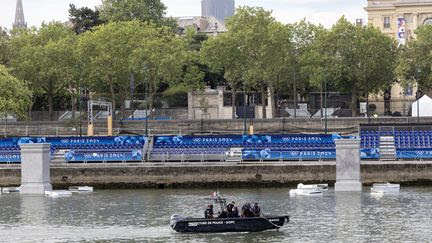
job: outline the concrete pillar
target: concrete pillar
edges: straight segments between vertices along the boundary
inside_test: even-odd
[[[336,145],[336,178],[335,191],[362,191],[362,185],[360,175],[360,139],[340,139],[335,141]]]
[[[21,150],[21,181],[20,194],[39,194],[43,195],[47,191],[52,190],[52,186],[50,183],[50,144],[20,144]]]

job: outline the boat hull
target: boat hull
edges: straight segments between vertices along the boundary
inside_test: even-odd
[[[192,218],[179,221],[172,225],[171,225],[174,230],[181,233],[211,233],[234,232],[255,232],[273,229],[277,229],[283,226],[285,222],[289,222],[289,216],[273,216],[271,217],[262,217],[240,218],[195,219]]]

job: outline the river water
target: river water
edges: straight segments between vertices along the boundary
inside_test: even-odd
[[[254,233],[192,234],[182,234],[174,232],[169,226],[169,218],[174,213],[194,217],[201,217],[208,202],[204,198],[209,196],[213,191],[200,189],[158,190],[96,190],[92,193],[76,194],[69,197],[53,198],[41,196],[25,196],[17,194],[0,194],[0,242],[80,242],[84,241],[125,242],[131,241],[142,242],[351,242],[432,242],[432,187],[402,187],[400,193],[396,195],[373,196],[369,193],[369,189],[365,187],[362,193],[336,193],[331,189],[323,195],[308,197],[289,197],[289,188],[238,189],[224,189],[220,193],[239,204],[259,202],[264,214],[289,214],[292,220],[283,229]]]

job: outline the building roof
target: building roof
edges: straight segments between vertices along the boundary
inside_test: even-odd
[[[185,29],[189,27],[194,27],[198,32],[207,33],[221,33],[226,32],[228,31],[226,27],[225,22],[214,17],[190,16],[192,17],[177,17],[175,18],[179,27],[180,28]]]

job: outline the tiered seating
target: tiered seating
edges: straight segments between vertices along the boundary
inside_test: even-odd
[[[361,148],[367,149],[378,148],[379,148],[380,131],[362,131],[360,132],[361,140]],[[387,135],[387,132],[386,133]]]
[[[310,160],[335,159],[335,145],[334,140],[340,137],[337,135],[328,135],[306,134],[299,134],[297,135],[273,135],[269,136],[265,135],[260,135],[244,136],[243,138],[244,144],[243,159],[248,160]]]
[[[2,139],[0,142],[0,162],[20,162],[20,149],[19,144],[32,143],[47,143],[51,144],[51,157],[54,158],[56,154],[61,153],[67,162],[82,162],[93,161],[97,162],[114,161],[142,161],[142,151],[147,138],[140,136],[119,136],[117,137],[54,137],[22,138]]]
[[[399,130],[393,131],[360,131],[361,139],[361,148],[379,148],[379,142],[380,136],[394,136],[394,139],[396,148],[406,149],[407,148],[432,148],[432,130],[426,131],[415,131]]]
[[[380,145],[379,142],[380,136],[394,136],[394,143],[396,150],[396,158],[401,159],[421,159],[432,158],[432,129],[428,126],[402,125],[404,126],[394,126],[393,130],[379,131],[378,127],[373,130],[369,126],[367,129],[360,131],[362,151],[379,149]]]
[[[154,142],[151,154],[151,160],[160,160],[164,161],[167,160],[178,161],[187,160],[191,161],[198,160],[221,160],[222,158],[231,147],[242,146],[241,136],[158,136],[154,138]]]
[[[20,162],[20,148],[19,146],[11,145],[1,146],[0,144],[0,163],[16,163]]]
[[[408,148],[432,148],[432,131],[395,131],[395,144],[397,148],[405,149]]]

